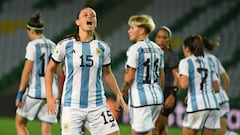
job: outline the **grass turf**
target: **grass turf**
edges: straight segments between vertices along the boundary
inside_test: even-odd
[[[0,133],[4,135],[15,135],[16,133],[15,125],[14,120],[14,118],[9,118],[1,117],[0,120]],[[27,125],[28,130],[30,134],[31,135],[40,135],[40,125],[39,121],[35,120],[33,121],[29,121]],[[120,131],[121,135],[129,135],[131,134],[131,130],[129,125],[124,124],[120,124]],[[54,124],[53,127],[52,132],[53,130],[53,135],[60,135],[60,127],[59,122],[58,124]],[[170,133],[174,135],[178,135],[181,134],[181,129],[179,128],[171,128],[169,131]],[[90,135],[89,132],[84,133],[87,135]]]
[[[0,117],[0,134],[5,135],[15,135],[16,133],[15,125],[14,120],[14,118],[10,118]],[[35,120],[28,122],[28,123],[27,127],[30,134],[31,135],[40,135],[40,125],[39,121]],[[131,134],[131,130],[129,125],[124,124],[120,124],[120,131],[121,135],[129,135]],[[175,127],[170,127],[169,130],[169,135],[181,135],[181,128]],[[52,132],[53,130],[53,135],[60,135],[60,127],[59,122],[58,124],[54,124],[53,127]],[[90,135],[89,132],[86,132],[85,135]],[[238,131],[238,134],[240,134],[240,131]],[[197,134],[200,135],[200,133]]]

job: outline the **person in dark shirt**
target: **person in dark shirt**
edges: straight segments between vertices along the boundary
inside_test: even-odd
[[[155,41],[157,45],[159,45],[164,52],[164,70],[165,76],[164,95],[164,105],[160,114],[155,124],[157,130],[153,130],[154,135],[167,135],[168,133],[167,124],[168,126],[168,118],[169,114],[173,112],[175,108],[176,104],[176,96],[178,89],[178,80],[177,76],[179,59],[177,54],[172,50],[170,42],[172,36],[172,32],[169,28],[165,26],[161,26],[158,30],[155,37]]]

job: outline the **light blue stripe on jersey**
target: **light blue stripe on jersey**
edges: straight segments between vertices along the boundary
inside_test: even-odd
[[[41,71],[40,72],[41,68],[42,63],[43,64],[42,62],[45,62],[41,60],[41,54],[42,56],[41,48],[39,44],[37,44],[35,45],[36,53],[36,64],[35,62],[36,66],[36,72],[35,76],[36,74],[35,79],[36,79],[35,90],[36,88],[35,93],[35,97],[37,98],[41,98],[41,82],[40,75],[39,75]]]
[[[88,87],[89,83],[89,77],[90,67],[85,66],[88,64],[91,64],[87,60],[91,53],[90,44],[87,42],[83,42],[82,45],[82,57],[83,55],[82,63],[84,63],[84,65],[80,68],[82,69],[81,74],[82,72],[81,76],[81,80],[80,84],[81,82],[80,93],[80,108],[87,108],[88,106],[88,99],[89,85]]]
[[[48,53],[44,56],[48,58],[45,59],[47,64],[48,62],[49,64],[49,58],[47,57],[51,55],[49,55],[51,52],[50,53],[51,49],[51,45],[49,44],[48,43],[46,39],[43,39],[45,44],[44,44],[46,49],[46,53]]]
[[[209,95],[205,94],[202,94],[202,98],[204,102],[204,106],[206,107],[208,108],[209,107],[211,106],[209,106],[207,107],[207,102],[206,99],[208,97],[205,97]],[[201,69],[205,69],[203,62],[203,60],[201,58],[197,57],[197,59],[199,63]],[[200,71],[199,73],[201,74],[201,79],[204,78],[204,74],[203,76],[204,73]],[[203,91],[207,89],[207,85],[203,85],[206,87],[201,89],[203,90],[201,91],[205,92]],[[204,80],[201,80],[201,84],[202,83],[208,83],[206,82],[202,82]],[[207,100],[209,101],[208,98]]]
[[[210,69],[210,76],[211,74],[210,78],[211,76],[211,81],[213,81],[213,76],[217,71],[214,72],[215,68],[213,67],[215,66],[210,63],[209,62],[213,62],[213,59],[210,60],[212,61],[208,61],[209,69]],[[218,100],[215,94],[215,90],[213,88],[212,93],[212,97],[213,97],[215,102],[216,102],[217,104]],[[212,83],[211,82],[211,87],[214,88],[214,84]],[[218,105],[217,106],[219,109]],[[208,58],[208,60],[209,60],[209,59]],[[217,75],[217,74],[216,73],[216,75]]]
[[[198,110],[198,106],[196,100],[196,95],[195,78],[194,67],[193,63],[191,59],[189,59],[187,60],[189,67],[189,80],[192,80],[190,81],[189,82],[190,93],[191,101],[192,109],[194,110]]]
[[[139,100],[141,105],[146,104],[147,104],[147,100],[145,92],[143,87],[143,83],[142,85],[144,78],[143,79],[144,75],[143,77],[144,73],[144,66],[139,66],[137,72],[137,83],[138,81],[137,86],[139,96]],[[144,53],[141,53],[142,49],[143,48],[139,48],[138,50],[139,56],[138,60],[138,65],[140,65],[139,63],[143,63],[141,62],[145,61]]]
[[[156,59],[155,53],[151,51],[154,51],[154,47],[153,46],[149,40],[147,40],[145,41],[148,47],[149,48],[153,48],[153,50],[150,50],[151,52],[150,60],[152,60],[150,64],[150,68],[152,75],[151,73],[151,78],[153,78],[151,81],[152,84],[154,83],[155,79],[156,78],[157,78],[154,73],[155,69],[154,70],[155,64],[154,63]],[[153,102],[156,103],[157,101],[156,92],[154,90],[153,85],[150,85],[149,86],[149,90],[151,90],[151,94],[153,99]]]
[[[96,106],[102,105],[103,104],[102,91],[102,87],[101,74],[100,76],[102,69],[104,57],[104,50],[105,52],[104,47],[99,41],[98,46],[99,49],[100,47],[101,53],[99,57],[99,61],[96,77]]]
[[[66,84],[66,92],[64,96],[64,104],[62,105],[67,106],[71,106],[71,98],[72,92],[73,88],[72,90],[73,76],[73,42],[71,41],[72,42],[68,42],[66,46],[66,54],[67,64],[65,64],[69,67],[67,68],[68,70],[68,76],[66,77],[69,77],[65,80],[67,81]]]

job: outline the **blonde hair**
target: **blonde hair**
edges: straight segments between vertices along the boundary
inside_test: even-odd
[[[133,15],[135,16],[131,16],[128,21],[128,22],[129,25],[133,24],[139,27],[143,27],[145,30],[146,34],[148,34],[153,31],[154,31],[155,27],[155,24],[151,16],[147,15]]]

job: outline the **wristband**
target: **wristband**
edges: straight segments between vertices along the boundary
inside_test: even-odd
[[[24,92],[19,90],[17,94],[16,100],[17,99],[19,100],[22,101],[22,97],[24,93]]]

